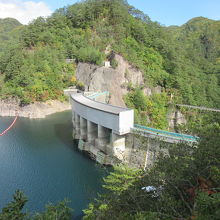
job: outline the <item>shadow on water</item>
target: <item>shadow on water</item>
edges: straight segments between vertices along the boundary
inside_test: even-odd
[[[72,132],[72,128],[73,130],[71,122],[65,121],[64,123],[56,124],[54,125],[54,129],[56,137],[59,138],[60,141],[68,147],[72,147],[73,145]]]

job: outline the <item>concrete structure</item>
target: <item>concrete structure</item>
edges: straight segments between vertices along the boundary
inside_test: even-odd
[[[78,140],[78,148],[83,151],[87,152],[93,159],[102,164],[114,164],[118,162],[122,162],[128,164],[130,166],[146,168],[152,165],[159,151],[167,152],[161,148],[161,146],[185,142],[190,145],[197,142],[198,138],[190,135],[175,133],[171,132],[134,124],[134,111],[130,109],[113,106],[104,103],[109,96],[109,92],[91,92],[89,93],[75,93],[70,95],[70,101],[72,106],[73,118],[72,116],[73,126],[73,138]],[[101,102],[95,101],[97,99],[103,101]]]
[[[73,93],[77,93],[78,89],[75,87],[70,87],[68,88],[63,90],[64,94],[64,95],[69,96]]]
[[[112,160],[122,160],[125,155],[125,149],[126,135],[130,133],[134,123],[134,114],[133,110],[127,109],[105,104],[100,102],[95,101],[85,96],[81,93],[77,93],[71,95],[70,101],[72,106],[73,116],[72,120],[73,122],[73,138],[79,140],[79,149],[89,152],[97,161],[103,164],[112,164],[115,162]]]
[[[105,61],[104,64],[105,67],[107,68],[111,67],[110,61]]]

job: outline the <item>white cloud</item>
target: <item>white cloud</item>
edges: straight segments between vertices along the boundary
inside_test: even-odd
[[[14,18],[21,22],[23,24],[27,24],[34,19],[40,16],[41,16],[45,17],[50,15],[52,12],[47,5],[43,2],[38,2],[19,0],[0,0],[0,18],[4,18],[9,17]]]

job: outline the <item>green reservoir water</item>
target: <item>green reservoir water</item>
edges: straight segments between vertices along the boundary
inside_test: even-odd
[[[12,200],[12,196],[16,189],[22,190],[29,200],[24,208],[32,212],[44,210],[44,205],[50,202],[56,203],[66,198],[71,200],[70,206],[74,209],[74,215],[77,220],[81,214],[82,209],[86,208],[88,204],[101,190],[102,178],[104,175],[104,170],[95,163],[77,151],[75,145],[73,147],[72,134],[71,111],[53,114],[45,119],[31,119],[19,118],[12,130],[0,138],[0,210],[7,203]],[[13,120],[13,118],[7,117],[0,117],[0,131],[4,130]]]

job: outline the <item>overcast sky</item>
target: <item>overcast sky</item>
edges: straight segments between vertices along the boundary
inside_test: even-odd
[[[190,19],[198,16],[202,16],[217,20],[220,20],[220,0],[128,0],[129,4],[130,4],[143,11],[154,21],[157,21],[162,24],[167,26],[172,25],[181,25],[185,23]],[[48,16],[56,9],[68,5],[74,4],[77,0],[38,0],[0,0],[0,18],[11,17],[15,18],[24,24],[28,24],[32,20],[40,16]]]

